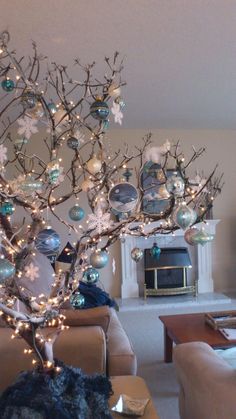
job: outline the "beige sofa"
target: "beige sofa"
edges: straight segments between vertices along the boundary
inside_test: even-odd
[[[208,345],[202,342],[194,342],[177,345],[174,349],[173,359],[180,387],[179,400],[179,407],[181,419],[232,419],[236,418],[236,371]]]
[[[79,311],[73,310],[66,310],[67,319],[65,323],[71,325],[67,331],[61,333],[55,344],[55,357],[62,360],[67,364],[82,368],[87,374],[98,373],[105,373],[110,376],[127,375],[135,375],[137,370],[137,364],[136,357],[128,337],[121,324],[114,309],[105,306],[103,307]],[[21,339],[11,339],[12,330],[5,327],[0,327],[0,392],[13,382],[16,376],[20,371],[32,368],[32,358],[28,355],[24,355],[24,350],[27,346],[25,342]],[[50,331],[46,328],[46,332]]]

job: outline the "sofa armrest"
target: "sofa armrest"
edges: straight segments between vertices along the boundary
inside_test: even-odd
[[[136,375],[137,371],[137,361],[136,356],[133,349],[130,341],[124,329],[121,324],[115,311],[112,307],[111,309],[110,322],[107,333],[107,355],[108,373],[110,376],[131,375]]]
[[[202,342],[192,342],[178,345],[174,348],[173,359],[180,387],[179,403],[180,415],[182,419],[223,419],[230,419],[235,416],[236,404],[235,400],[236,388],[236,372],[222,359],[218,356],[210,346]]]

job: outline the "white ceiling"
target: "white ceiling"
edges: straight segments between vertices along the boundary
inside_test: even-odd
[[[125,110],[124,127],[131,128],[209,128],[236,129],[236,0],[1,0],[0,23],[0,30],[8,29],[11,34],[11,45],[21,52],[30,54],[32,39],[36,41],[40,50],[52,59],[63,64],[73,63],[73,58],[80,56],[83,63],[95,61],[101,63],[105,55],[111,55],[116,50],[126,57],[123,75],[128,84],[122,91],[127,105]]]

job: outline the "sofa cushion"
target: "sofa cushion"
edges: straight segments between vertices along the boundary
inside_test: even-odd
[[[65,315],[66,319],[65,318],[64,324],[70,326],[100,326],[103,330],[106,335],[108,328],[110,320],[110,309],[106,306],[100,306],[102,307],[89,308],[91,309],[77,310],[73,309],[61,310],[61,314]]]

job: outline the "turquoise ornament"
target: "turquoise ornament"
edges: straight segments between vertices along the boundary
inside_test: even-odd
[[[107,264],[109,259],[108,255],[106,251],[95,251],[95,252],[91,254],[90,259],[90,263],[93,267],[97,269],[101,269],[105,267]]]
[[[176,196],[183,196],[185,187],[185,184],[182,178],[175,173],[175,174],[168,178],[166,182],[166,188],[168,192]]]
[[[49,182],[52,184],[56,184],[58,180],[60,174],[60,170],[58,169],[52,169],[50,173],[48,174],[49,178]]]
[[[50,257],[54,255],[58,252],[60,245],[60,238],[57,232],[51,228],[48,228],[41,230],[38,234],[35,241],[35,245],[38,251],[48,257]]]
[[[154,243],[152,248],[150,249],[150,253],[151,257],[152,257],[157,260],[160,258],[161,250],[157,244],[158,243]]]
[[[22,94],[21,98],[21,102],[25,110],[26,109],[32,109],[36,106],[37,100],[35,93],[31,90],[25,90]]]
[[[214,239],[214,236],[206,232],[205,230],[201,229],[202,230],[198,230],[198,232],[192,236],[192,240],[194,244],[199,244],[203,246]]]
[[[101,121],[106,120],[109,114],[109,108],[106,102],[105,101],[97,100],[90,106],[90,112],[92,116],[96,119]]]
[[[57,112],[57,108],[55,104],[56,103],[51,102],[47,104],[47,106],[51,114],[55,114]]]
[[[67,140],[67,146],[71,149],[75,150],[79,148],[80,144],[80,142],[77,138],[73,137],[69,137]]]
[[[4,258],[0,258],[0,284],[3,284],[8,278],[12,277],[15,273],[15,266],[6,259]]]
[[[1,85],[4,91],[5,90],[7,92],[12,92],[14,89],[15,88],[15,84],[13,80],[9,79],[6,79],[2,81]]]
[[[131,253],[131,257],[136,263],[140,261],[143,257],[143,250],[137,247],[136,247],[132,249]]]
[[[15,209],[12,203],[10,202],[3,202],[1,205],[0,209],[0,213],[5,216],[8,215],[12,215],[14,213]]]
[[[84,307],[85,303],[85,297],[79,292],[77,291],[71,295],[70,299],[70,303],[73,307],[75,309],[80,309]]]
[[[83,279],[82,277],[83,282],[87,283],[88,284],[93,284],[97,282],[99,278],[99,273],[96,269],[92,268],[89,268],[85,270],[83,274]]]
[[[196,221],[197,217],[197,215],[195,211],[187,206],[188,205],[181,205],[174,211],[173,216],[173,220],[177,226],[178,226],[184,230],[190,227]]]
[[[79,221],[83,219],[85,214],[84,210],[77,204],[76,205],[72,207],[69,211],[69,216],[71,220],[75,221]]]

